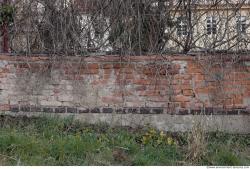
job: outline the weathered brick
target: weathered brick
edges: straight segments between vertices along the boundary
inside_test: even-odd
[[[172,114],[177,114],[177,109],[191,109],[189,113],[194,114],[194,111],[199,111],[206,107],[213,106],[221,107],[224,106],[228,109],[216,111],[206,111],[205,114],[220,114],[227,115],[240,113],[247,114],[247,110],[240,110],[246,107],[250,108],[249,104],[250,90],[250,75],[246,67],[237,65],[231,71],[222,73],[221,68],[215,66],[210,72],[202,72],[202,66],[194,61],[194,59],[188,56],[183,61],[183,57],[172,56],[171,59],[173,64],[169,64],[168,62],[157,57],[156,62],[152,62],[152,57],[148,56],[125,58],[121,58],[113,56],[101,57],[91,57],[79,59],[73,58],[66,64],[53,64],[53,72],[49,74],[49,78],[45,77],[52,64],[48,63],[49,59],[36,59],[28,58],[29,65],[25,62],[22,57],[12,58],[5,56],[6,59],[15,60],[15,63],[0,60],[0,103],[6,105],[6,109],[1,105],[0,110],[11,110],[10,105],[26,105],[37,103],[54,110],[48,112],[59,112],[77,113],[78,109],[70,107],[73,105],[92,105],[97,104],[100,108],[100,112],[110,113],[112,108],[125,105],[131,109],[136,108],[138,109],[136,113],[148,114],[149,110],[143,106],[147,105],[160,108],[167,107]],[[23,80],[22,76],[29,71],[32,73],[41,72],[46,72],[40,76],[32,76],[33,80],[37,81],[51,79],[43,87],[39,88],[40,92],[36,92],[23,95],[24,90],[15,90],[20,83],[15,84],[17,78]],[[30,112],[39,112],[43,111],[40,107],[30,106]],[[127,109],[120,108],[120,111],[114,110],[118,113],[134,113]],[[79,112],[83,113],[87,113],[90,111],[79,107]],[[20,106],[20,111],[29,111],[29,108]],[[168,107],[168,103],[177,104],[177,106]],[[64,112],[59,106],[68,106]],[[218,83],[218,78],[222,78],[222,82]],[[18,112],[18,108],[12,110]],[[155,113],[152,109],[150,113]],[[27,84],[32,85],[33,83]]]

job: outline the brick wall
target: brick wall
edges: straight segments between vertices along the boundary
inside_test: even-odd
[[[235,62],[227,60],[227,56],[221,57],[213,62],[209,59],[200,59],[203,57],[182,55],[176,56],[139,56],[131,57],[103,56],[82,58],[76,57],[58,58],[51,58],[39,56],[29,57],[0,55],[0,111],[25,112],[70,113],[123,113],[146,114],[177,114],[181,115],[201,113],[229,115],[250,114],[250,56],[245,56]]]

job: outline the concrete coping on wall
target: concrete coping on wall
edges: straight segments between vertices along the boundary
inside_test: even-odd
[[[24,61],[32,62],[47,61],[59,61],[68,61],[75,62],[73,61],[79,62],[79,60],[81,60],[85,62],[120,62],[128,63],[129,62],[147,62],[152,61],[150,62],[164,61],[168,62],[175,61],[186,61],[197,60],[197,59],[201,60],[211,55],[207,54],[196,54],[192,55],[186,54],[161,55],[157,55],[137,56],[127,56],[111,55],[89,56],[58,56],[38,55],[24,56],[22,55],[4,54],[0,54],[0,60],[13,61],[19,61],[17,62]],[[229,56],[235,57],[237,56],[239,60],[244,61],[250,61],[250,56],[246,55],[220,54],[216,54],[218,55],[214,55],[214,56],[224,60],[225,61],[229,61],[227,60],[232,57]]]

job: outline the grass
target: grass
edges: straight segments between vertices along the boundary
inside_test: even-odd
[[[105,124],[89,125],[81,123],[70,118],[65,119],[40,117],[36,118],[0,116],[0,165],[250,165],[250,156],[249,152],[250,140],[250,135],[236,135],[217,132],[206,134],[206,144],[203,155],[197,160],[186,157],[190,150],[188,138],[189,133],[165,133],[149,128],[134,129],[117,127],[112,128]]]

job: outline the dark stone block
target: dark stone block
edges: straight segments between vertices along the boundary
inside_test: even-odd
[[[121,108],[119,109],[117,109],[116,112],[118,114],[126,114],[126,108],[122,108],[124,109]]]
[[[140,113],[143,114],[150,114],[151,113],[151,109],[146,107],[141,107],[140,109]]]
[[[55,113],[66,113],[66,108],[64,107],[59,107],[55,108]]]
[[[19,112],[19,106],[18,105],[14,105],[10,107],[10,111],[13,112]]]
[[[73,108],[67,107],[67,113],[77,113],[77,108]]]
[[[250,110],[240,110],[239,113],[241,115],[250,115]]]
[[[210,114],[214,114],[214,112],[219,111],[217,109],[210,107],[206,108],[205,109],[205,114],[209,115]]]
[[[43,112],[48,113],[54,113],[54,109],[53,108],[45,107],[43,108]]]
[[[201,110],[195,109],[197,110],[192,109],[191,111],[190,109],[190,114],[195,115],[199,115],[203,113]]]
[[[226,112],[225,111],[220,109],[221,110],[215,110],[213,113],[213,115],[226,115]]]
[[[88,108],[86,109],[80,109],[79,108],[78,113],[82,114],[80,113],[89,113],[90,111]]]
[[[93,108],[91,111],[91,113],[101,113],[99,108]]]
[[[136,108],[128,108],[127,112],[130,113],[134,114],[138,114],[138,109]]]
[[[231,111],[227,111],[227,115],[238,115],[238,113],[239,115],[238,110],[229,110]],[[225,112],[225,114],[226,114],[226,113]]]
[[[180,111],[176,114],[181,115],[188,115],[189,113],[189,111],[185,109],[186,110],[178,110]],[[196,112],[192,112],[195,114],[196,114]]]
[[[152,114],[163,114],[164,111],[163,108],[153,108],[152,110]]]
[[[20,109],[20,111],[25,112],[30,112],[30,106],[21,106]]]
[[[31,112],[42,112],[42,108],[37,106],[31,106],[30,109]]]
[[[102,112],[105,113],[113,113],[113,109],[111,108],[103,108]]]
[[[206,111],[201,113],[207,115],[211,115],[215,114],[215,111],[208,111],[204,110]]]
[[[204,114],[207,115],[225,115],[226,114],[225,110],[221,109],[223,108],[217,108],[219,107],[215,108],[217,107],[212,108],[214,107],[207,107],[209,108],[205,108],[205,110]]]

